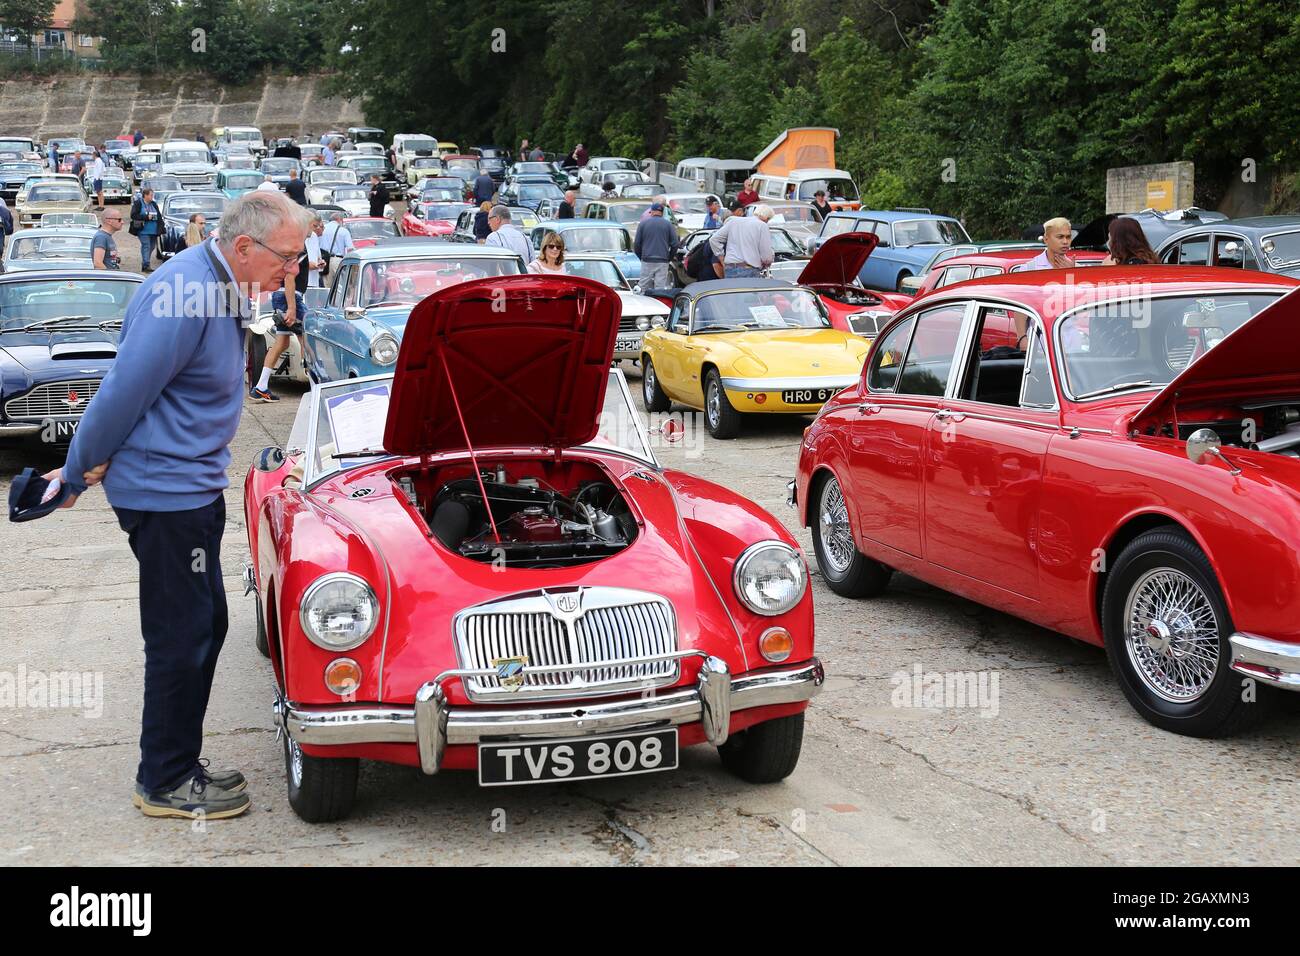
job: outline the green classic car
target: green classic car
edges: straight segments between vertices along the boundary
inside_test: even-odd
[[[234,199],[245,193],[255,190],[264,181],[264,174],[256,170],[234,169],[220,169],[218,173],[215,188],[226,195],[230,199]]]

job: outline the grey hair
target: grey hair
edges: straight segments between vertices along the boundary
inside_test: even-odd
[[[264,242],[278,229],[285,225],[291,225],[301,229],[305,238],[309,225],[311,212],[293,202],[279,192],[259,191],[254,190],[238,197],[226,209],[220,219],[220,245],[229,250],[240,235]]]
[[[504,205],[495,205],[489,213],[489,216],[497,218],[503,223],[507,223],[511,222],[511,214],[509,208]]]
[[[758,204],[753,211],[754,217],[764,221],[767,221],[773,218],[775,214],[771,206],[764,204]]]

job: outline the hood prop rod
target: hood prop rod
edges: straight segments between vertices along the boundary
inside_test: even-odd
[[[493,515],[490,502],[486,492],[477,458],[470,439],[465,421],[462,414],[456,390],[445,356],[445,350],[441,342],[437,350],[442,364],[455,409],[466,445],[470,455],[475,475],[496,543],[500,544],[501,540]]]

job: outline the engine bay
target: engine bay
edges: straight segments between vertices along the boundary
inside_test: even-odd
[[[1243,403],[1235,406],[1216,406],[1212,409],[1200,408],[1188,414],[1193,420],[1178,420],[1178,438],[1185,441],[1193,432],[1203,428],[1211,429],[1217,434],[1223,446],[1262,451],[1300,459],[1300,399],[1279,401]],[[1166,425],[1165,434],[1172,438],[1172,428]]]
[[[395,477],[397,485],[426,521],[429,534],[445,548],[465,558],[501,567],[536,568],[568,567],[608,557],[626,548],[636,537],[639,527],[621,492],[601,469],[590,462],[512,461],[481,463],[477,476],[469,463],[438,468],[427,474],[405,473]]]
[[[848,284],[826,286],[819,284],[814,287],[818,293],[842,304],[854,306],[869,306],[878,305],[882,300],[864,288]]]

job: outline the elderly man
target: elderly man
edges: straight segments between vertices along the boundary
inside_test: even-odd
[[[575,189],[568,189],[564,194],[564,200],[560,205],[556,219],[571,219],[576,217],[576,208],[579,192]]]
[[[1021,271],[1032,270],[1074,268],[1076,264],[1068,255],[1072,239],[1072,229],[1070,221],[1063,217],[1055,217],[1043,223],[1044,252],[1024,265]]]
[[[746,215],[734,215],[728,218],[721,227],[712,234],[708,240],[715,257],[714,267],[718,277],[757,277],[772,264],[774,257],[769,224],[775,212],[767,204],[758,204]]]
[[[485,246],[499,246],[519,255],[523,263],[522,270],[533,257],[531,245],[521,231],[512,224],[510,209],[502,204],[492,207],[488,215],[488,224],[492,232],[485,241]]]
[[[231,443],[239,424],[244,400],[244,324],[251,313],[249,294],[278,288],[295,272],[307,229],[307,213],[280,194],[253,191],[231,202],[221,221],[221,240],[209,240],[178,253],[139,287],[126,312],[115,362],[85,411],[63,468],[47,474],[47,501],[68,487],[62,507],[71,507],[88,486],[101,482],[139,565],[139,600],[145,655],[141,755],[132,802],[147,816],[217,819],[239,815],[250,806],[244,776],[237,771],[209,771],[201,758],[204,719],[217,662],[228,627],[220,550],[226,518],[225,497]]]
[[[639,222],[634,241],[634,251],[641,262],[641,276],[638,284],[644,289],[664,289],[672,287],[669,263],[677,249],[678,239],[676,227],[664,217],[664,205],[660,202],[653,202],[650,207],[648,217]]]
[[[268,174],[264,176],[263,181],[256,188],[257,191],[275,192],[280,192],[279,188],[274,182],[272,176]]]
[[[703,229],[715,229],[720,227],[724,219],[724,215],[719,198],[715,195],[709,195],[706,199],[706,214],[702,226]]]

